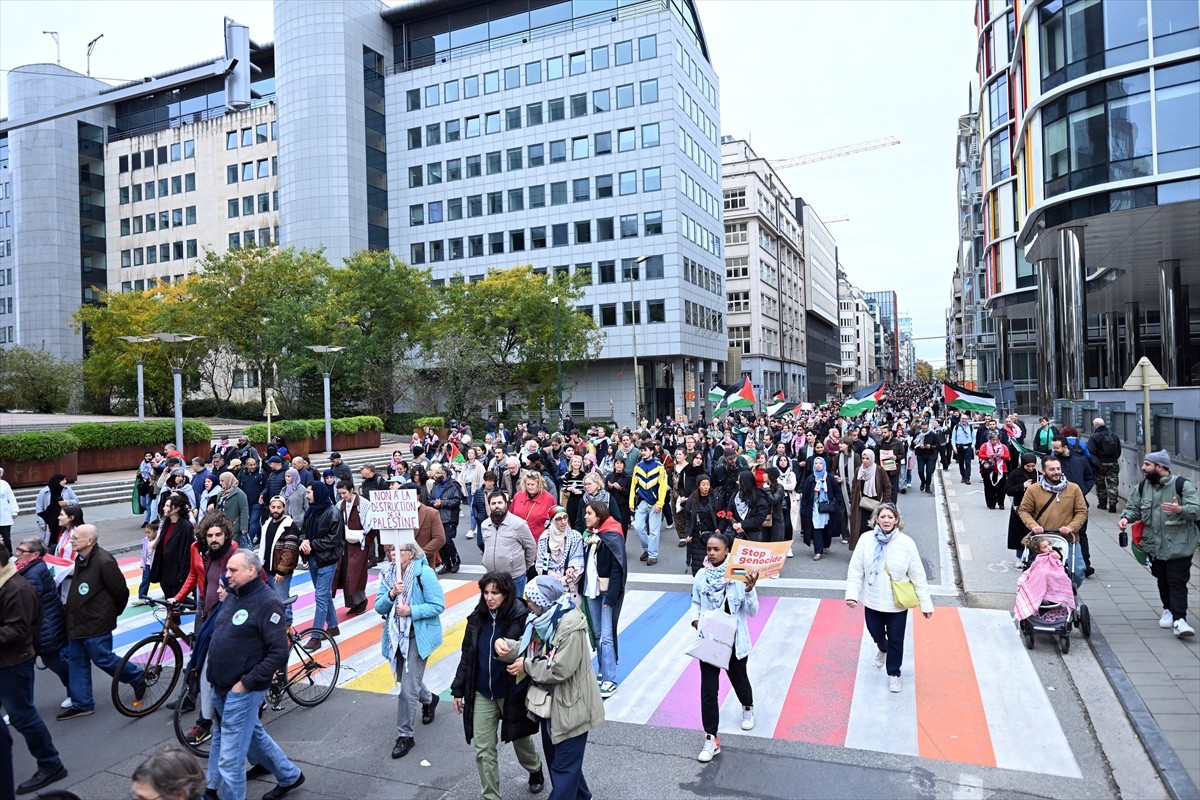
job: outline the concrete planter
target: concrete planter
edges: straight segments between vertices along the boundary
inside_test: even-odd
[[[158,449],[153,446],[130,445],[122,447],[109,449],[86,449],[78,451],[78,471],[84,474],[136,469],[140,463],[144,454],[147,449]],[[185,445],[183,450],[186,462],[190,463],[193,456],[207,459],[210,447],[205,441]]]
[[[313,452],[320,452],[323,448],[317,447],[317,443],[323,439],[323,435],[318,439],[300,439],[287,441],[287,447],[288,451],[291,456],[302,456],[306,457]],[[267,449],[267,443],[258,442],[254,443],[254,447],[265,460]]]
[[[4,479],[15,488],[20,487],[46,485],[53,474],[63,473],[71,483],[77,481],[79,472],[77,453],[68,453],[55,460],[47,461],[34,461],[12,462],[3,465],[5,472]]]

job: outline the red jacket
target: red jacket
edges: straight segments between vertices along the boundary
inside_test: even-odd
[[[521,518],[527,523],[536,543],[544,531],[550,519],[550,515],[557,502],[551,492],[543,490],[531,498],[526,491],[518,491],[513,498],[508,511]]]
[[[195,543],[191,549],[191,565],[187,579],[181,590],[174,598],[176,602],[180,602],[188,596],[194,587],[200,586],[202,607],[206,615],[217,602],[216,583],[224,572],[229,559],[238,548],[238,542],[234,540],[222,559],[214,563],[218,570],[210,574],[199,549],[201,544]]]

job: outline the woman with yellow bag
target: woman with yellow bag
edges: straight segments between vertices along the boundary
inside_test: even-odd
[[[872,518],[874,547],[860,546],[854,550],[849,566],[845,599],[849,608],[855,608],[861,600],[864,607],[865,624],[878,649],[874,662],[876,668],[886,667],[890,692],[901,692],[900,672],[909,609],[919,606],[925,618],[930,618],[934,610],[922,561],[915,542],[903,532],[903,520],[894,503],[886,502],[879,505]]]

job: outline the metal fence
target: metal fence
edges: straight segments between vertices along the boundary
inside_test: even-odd
[[[1137,411],[1119,411],[1076,402],[1056,404],[1056,422],[1060,425],[1074,425],[1085,439],[1090,434],[1092,419],[1103,416],[1107,425],[1121,440],[1126,447],[1144,448],[1144,435],[1141,413]],[[1153,413],[1152,407],[1151,420],[1152,446],[1156,449],[1166,449],[1173,457],[1193,467],[1200,467],[1200,419],[1196,418]]]

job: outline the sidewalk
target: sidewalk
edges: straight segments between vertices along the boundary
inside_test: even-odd
[[[1180,639],[1156,625],[1162,611],[1155,578],[1118,544],[1117,514],[1096,509],[1094,494],[1089,496],[1090,511],[1088,532],[1094,576],[1085,581],[1078,598],[1089,607],[1093,623],[1091,644],[1153,761],[1174,796],[1196,797],[1200,776],[1200,639]],[[1012,609],[1018,573],[1013,552],[1006,549],[1008,511],[988,510],[976,478],[970,487],[961,484],[955,467],[942,474],[967,605]],[[1193,624],[1200,624],[1200,569],[1194,557],[1189,585],[1189,615]],[[1050,637],[1039,637],[1036,647],[1055,647]],[[1081,645],[1082,636],[1075,630],[1073,647]]]

